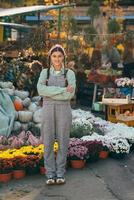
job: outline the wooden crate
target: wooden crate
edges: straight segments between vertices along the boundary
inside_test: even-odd
[[[103,94],[102,101],[104,104],[110,103],[109,104],[115,103],[116,104],[127,104],[131,102],[131,100],[130,96],[126,96],[126,98],[121,99],[123,98],[105,98]]]
[[[116,119],[117,114],[123,114],[125,111],[130,110],[128,111],[133,112],[134,110],[134,104],[121,104],[123,105],[119,104],[110,104],[108,105],[107,103],[107,120],[113,122],[113,123],[117,123],[118,122],[117,117]]]
[[[117,122],[127,124],[125,125],[134,127],[134,120],[130,121],[126,121],[122,120],[124,121],[120,120],[117,119]]]

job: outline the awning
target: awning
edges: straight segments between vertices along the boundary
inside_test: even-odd
[[[39,11],[48,11],[54,9],[58,9],[66,7],[71,7],[76,5],[74,4],[62,4],[64,5],[59,5],[45,6],[43,5],[35,6],[19,7],[7,9],[4,9],[0,10],[0,17],[15,15],[26,13],[34,12]]]

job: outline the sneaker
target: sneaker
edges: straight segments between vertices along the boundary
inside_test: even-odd
[[[57,177],[56,182],[56,184],[65,184],[65,182],[66,182],[64,177]]]
[[[46,181],[46,185],[54,185],[55,183],[55,179],[53,178],[48,178]]]

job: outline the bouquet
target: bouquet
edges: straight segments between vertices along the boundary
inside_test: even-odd
[[[12,165],[12,160],[10,159],[6,159],[2,158],[4,159],[0,158],[0,174],[8,173],[12,171],[13,163]]]
[[[71,139],[70,140],[70,141],[68,149],[68,156],[67,154],[68,159],[73,160],[83,160],[87,159],[88,155],[88,148],[84,146],[84,143],[81,139],[73,138]]]
[[[134,79],[131,79],[126,77],[124,78],[119,78],[115,80],[115,84],[119,87],[134,87]]]

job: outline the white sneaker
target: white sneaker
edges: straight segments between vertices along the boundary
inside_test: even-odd
[[[64,177],[57,177],[56,182],[56,184],[65,184],[65,182],[66,182]]]
[[[53,178],[48,178],[46,181],[46,185],[54,185],[55,183],[55,179]]]

